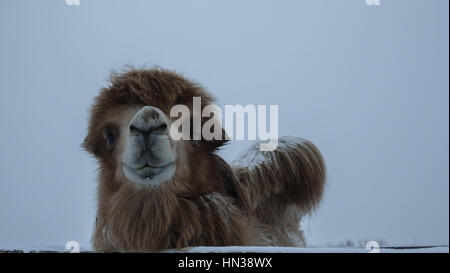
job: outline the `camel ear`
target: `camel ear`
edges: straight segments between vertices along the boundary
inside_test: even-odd
[[[204,147],[209,151],[213,152],[218,150],[228,142],[227,136],[225,131],[222,127],[221,129],[221,133],[222,137],[219,139],[217,139],[207,140],[202,137],[201,144]]]
[[[93,154],[94,156],[98,156],[99,150],[99,145],[95,145],[92,141],[92,139],[89,134],[88,136],[85,137],[83,141],[80,145],[80,147],[89,153]],[[98,148],[95,148],[96,147]]]
[[[80,149],[81,148],[86,151],[89,152],[90,152],[90,147],[88,141],[88,137],[86,136],[83,141],[80,145]]]
[[[206,139],[204,135],[202,133],[201,135],[201,139],[199,140],[194,140],[195,145],[207,150],[207,151],[211,152],[215,152],[228,142],[229,140],[225,130],[218,124],[216,124],[213,129],[217,132],[218,131],[220,132],[220,136],[215,137],[211,139]],[[210,118],[201,117],[201,127],[202,129],[205,124]],[[190,139],[193,139],[193,122],[191,118],[191,134]]]

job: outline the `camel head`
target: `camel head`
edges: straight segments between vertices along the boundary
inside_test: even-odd
[[[110,86],[101,90],[95,101],[91,111],[88,133],[83,145],[85,149],[94,155],[100,161],[100,183],[107,184],[107,187],[120,187],[126,185],[141,189],[149,189],[161,187],[169,188],[173,191],[181,192],[185,195],[194,192],[198,194],[207,191],[211,186],[209,181],[212,177],[220,176],[221,169],[217,167],[225,164],[214,152],[226,141],[206,141],[201,139],[196,141],[175,140],[169,135],[170,126],[177,117],[170,117],[170,110],[172,106],[182,104],[192,109],[192,97],[201,97],[203,104],[207,105],[213,102],[213,98],[198,85],[172,72],[158,69],[132,70],[112,77]]]

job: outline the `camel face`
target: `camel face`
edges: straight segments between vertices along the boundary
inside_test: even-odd
[[[169,119],[159,108],[151,106],[144,106],[133,116],[125,129],[125,140],[124,151],[121,159],[123,174],[131,181],[150,186],[156,186],[172,178],[175,173],[176,167],[175,163],[176,159],[176,147],[170,137],[169,132]]]

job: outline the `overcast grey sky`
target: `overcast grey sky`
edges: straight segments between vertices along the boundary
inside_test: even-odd
[[[279,104],[279,134],[305,137],[314,142],[322,151],[328,166],[329,182],[323,204],[314,215],[304,223],[308,242],[317,246],[346,239],[384,238],[390,243],[449,243],[449,54],[448,0],[382,0],[379,7],[368,7],[363,0],[206,1],[82,0],[79,7],[67,6],[64,0],[2,0],[0,7],[0,246],[63,245],[70,239],[88,247],[95,216],[96,162],[78,147],[86,134],[87,110],[111,71],[127,64],[152,66],[156,65],[177,71],[199,82],[218,97],[218,104]],[[233,142],[220,153],[230,161],[249,144]]]

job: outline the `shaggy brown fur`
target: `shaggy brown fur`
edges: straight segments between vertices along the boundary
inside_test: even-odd
[[[95,249],[99,251],[157,251],[163,249],[205,245],[210,246],[241,245],[271,245],[304,246],[304,239],[299,227],[301,216],[313,210],[321,198],[325,182],[325,165],[320,153],[312,143],[298,139],[281,138],[279,148],[273,152],[249,151],[255,158],[245,158],[231,167],[214,152],[227,141],[177,141],[177,168],[174,177],[155,188],[139,187],[123,175],[120,166],[120,156],[123,151],[120,129],[140,107],[147,105],[158,107],[168,116],[172,105],[183,104],[192,108],[192,96],[202,97],[202,106],[213,103],[213,98],[198,85],[172,72],[160,69],[140,70],[132,69],[121,74],[112,76],[111,85],[100,92],[91,110],[88,133],[83,146],[98,159],[99,164],[97,220],[92,240]],[[112,130],[119,140],[113,149],[106,144],[104,136],[105,130]]]

